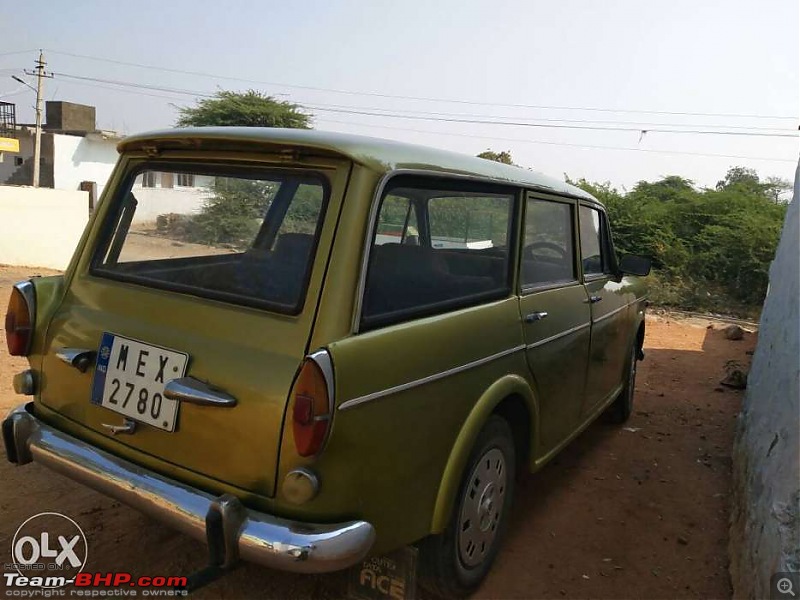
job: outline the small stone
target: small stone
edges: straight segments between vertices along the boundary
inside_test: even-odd
[[[734,341],[738,340],[742,340],[744,336],[744,330],[740,326],[736,325],[730,325],[724,329],[724,334],[726,339]]]
[[[682,545],[688,545],[689,543],[688,539],[682,536],[678,536],[677,538],[677,542]]]
[[[724,388],[720,387],[715,387],[714,390],[715,392],[724,393]]]
[[[720,381],[720,384],[735,389],[745,389],[747,386],[747,373],[740,369],[735,368],[730,370],[724,379]]]

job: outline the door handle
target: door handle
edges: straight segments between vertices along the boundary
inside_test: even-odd
[[[56,352],[56,356],[65,363],[79,370],[80,372],[85,373],[91,365],[96,360],[96,353],[94,350],[74,348],[62,348]]]
[[[191,377],[184,377],[169,381],[166,385],[164,391],[164,397],[174,400],[205,406],[221,407],[225,408],[234,407],[237,403],[236,398],[222,391],[215,389],[203,382]]]
[[[602,297],[597,295],[593,295],[588,297],[588,303],[589,303],[593,304],[601,301]]]
[[[531,323],[542,320],[548,316],[548,313],[545,311],[538,311],[527,314],[524,319],[526,323]]]

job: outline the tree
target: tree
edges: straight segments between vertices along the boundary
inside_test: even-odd
[[[498,152],[488,149],[487,150],[477,155],[477,157],[509,165],[514,165],[516,166],[512,159],[510,151],[502,151]]]
[[[211,194],[199,214],[192,216],[190,222],[182,224],[188,241],[214,245],[222,245],[239,250],[245,250],[251,244],[278,189],[279,183],[233,177],[215,178],[210,188]],[[199,99],[195,107],[179,107],[178,127],[209,126],[282,127],[287,128],[310,129],[311,115],[304,112],[300,106],[290,102],[280,101],[252,89],[244,93],[220,90],[211,98]],[[307,214],[318,214],[322,193],[310,193],[302,186],[293,199],[290,211],[294,213],[285,217],[284,226],[297,229],[304,226],[303,216]]]
[[[778,242],[786,208],[785,202],[776,202],[785,184],[773,177],[762,182],[754,170],[733,166],[714,189],[697,189],[690,180],[671,175],[654,182],[639,181],[629,192],[620,192],[607,183],[566,180],[596,196],[607,208],[616,248],[621,253],[645,254],[653,259],[654,273],[651,279],[651,297],[655,302],[692,310],[711,310],[729,313],[753,314],[761,304],[767,287],[769,266]]]
[[[209,126],[275,127],[309,129],[312,115],[305,113],[299,105],[289,102],[281,101],[257,91],[237,92],[220,90],[212,97],[198,100],[194,107],[179,107],[178,127]]]
[[[777,204],[783,202],[787,202],[790,196],[790,192],[792,191],[792,184],[787,180],[779,177],[771,176],[766,178],[766,183],[764,184],[765,192],[769,195],[773,202]]]
[[[761,185],[759,177],[754,169],[738,166],[729,168],[724,179],[720,181],[716,184],[716,189],[719,191],[735,187],[745,190],[752,191],[760,191]]]

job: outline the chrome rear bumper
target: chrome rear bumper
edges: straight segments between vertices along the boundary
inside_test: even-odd
[[[319,573],[344,569],[360,562],[373,545],[375,534],[373,526],[365,521],[354,521],[332,524],[316,524],[295,522],[248,509],[234,496],[227,494],[217,497],[152,472],[78,440],[44,423],[32,414],[32,403],[13,409],[3,422],[2,429],[7,455],[11,462],[21,465],[34,461],[131,506],[198,540],[207,542],[212,560],[224,567],[230,567],[241,559],[277,569],[305,573]]]

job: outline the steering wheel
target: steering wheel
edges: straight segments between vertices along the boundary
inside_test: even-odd
[[[557,252],[561,260],[566,260],[567,254],[563,247],[551,242],[534,242],[524,247],[523,252],[523,257],[529,259],[533,259],[534,250],[540,248],[550,250]]]

